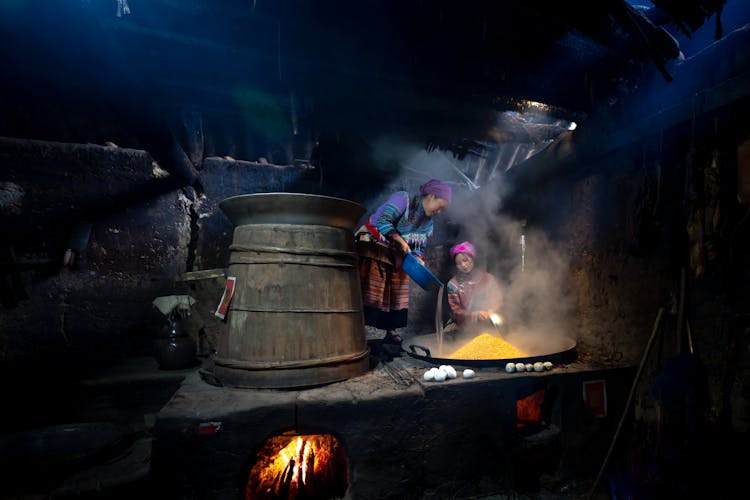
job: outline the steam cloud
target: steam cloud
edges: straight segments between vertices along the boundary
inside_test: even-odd
[[[454,201],[440,218],[458,228],[458,232],[446,246],[466,240],[472,241],[477,250],[476,265],[492,273],[503,286],[503,304],[501,312],[509,323],[512,331],[521,334],[525,341],[522,347],[531,352],[554,350],[555,338],[564,337],[563,342],[576,337],[571,330],[572,298],[565,288],[568,281],[568,254],[552,241],[542,229],[526,226],[526,221],[515,219],[502,213],[502,203],[506,187],[498,183],[478,188],[470,185],[459,173],[460,161],[440,150],[426,151],[421,147],[385,137],[373,145],[373,154],[377,165],[399,165],[387,192],[375,194],[366,206],[371,210],[394,190],[413,189],[415,185],[435,177],[454,185]],[[450,268],[445,271],[450,275],[456,272],[450,260],[446,259]],[[525,252],[521,247],[521,235],[525,239]]]

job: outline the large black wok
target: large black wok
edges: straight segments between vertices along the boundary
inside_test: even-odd
[[[411,357],[439,365],[446,364],[471,367],[481,367],[504,366],[509,362],[533,363],[539,361],[549,361],[553,363],[570,363],[576,359],[576,341],[570,337],[540,333],[519,331],[506,334],[502,337],[512,344],[529,353],[529,356],[520,358],[479,359],[465,359],[451,358],[449,355],[476,337],[477,333],[447,333],[443,335],[442,349],[440,349],[437,334],[420,335],[405,341],[406,351]]]

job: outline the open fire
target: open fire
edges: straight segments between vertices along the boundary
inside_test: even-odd
[[[542,406],[544,402],[545,394],[544,388],[537,391],[524,398],[517,400],[516,407],[517,412],[516,427],[524,427],[531,424],[544,424],[544,418]]]
[[[338,440],[330,434],[319,434],[307,435],[291,434],[271,437],[262,446],[250,471],[245,496],[245,500],[270,499],[330,499],[343,497],[348,487],[348,465],[343,448]]]

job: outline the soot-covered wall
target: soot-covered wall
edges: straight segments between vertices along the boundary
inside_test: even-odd
[[[632,481],[648,481],[648,467],[659,471],[655,484],[669,476],[668,467],[687,475],[692,463],[721,449],[737,449],[747,442],[750,419],[747,392],[750,370],[747,352],[750,336],[750,293],[746,284],[750,276],[750,223],[748,197],[747,127],[728,119],[726,110],[699,119],[693,135],[681,128],[636,142],[586,165],[578,165],[578,174],[542,184],[526,207],[530,225],[542,228],[570,257],[566,288],[575,304],[573,327],[580,351],[644,366],[639,378],[633,381],[634,428],[628,442]]]
[[[2,138],[1,143],[0,215],[6,235],[2,244],[3,312],[0,318],[0,352],[7,365],[37,360],[40,367],[63,364],[76,366],[75,358],[91,363],[132,355],[151,355],[151,344],[164,318],[152,305],[153,299],[161,295],[190,294],[197,300],[191,334],[202,326],[213,335],[221,325],[212,315],[223,291],[223,279],[209,279],[205,283],[180,281],[185,272],[225,267],[233,226],[217,206],[225,197],[256,192],[305,190],[306,168],[284,167],[207,157],[202,171],[203,193],[169,183],[170,176],[145,151],[106,146]]]

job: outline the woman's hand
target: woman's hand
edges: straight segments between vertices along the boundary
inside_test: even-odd
[[[489,320],[490,316],[490,312],[485,310],[481,310],[476,312],[477,319],[480,321],[485,321]]]
[[[411,249],[407,243],[401,236],[397,234],[393,238],[393,239],[397,244],[404,255],[411,253]]]

